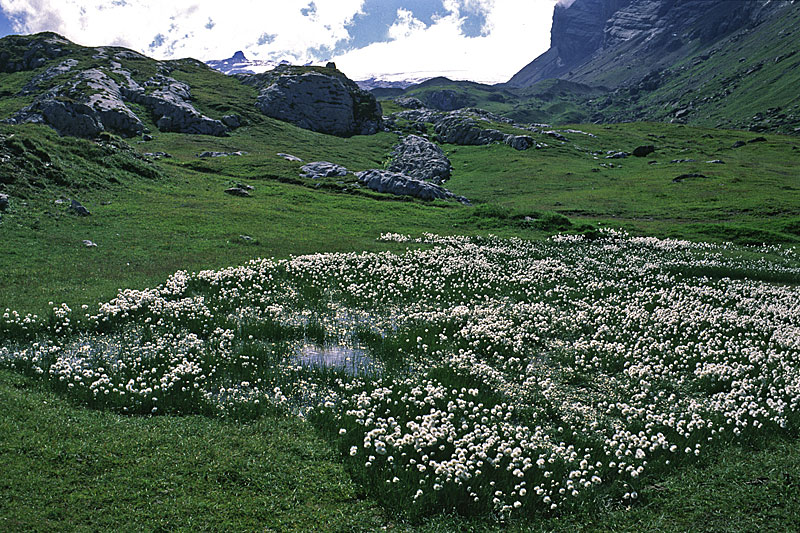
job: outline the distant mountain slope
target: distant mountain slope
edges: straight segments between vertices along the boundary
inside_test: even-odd
[[[557,6],[554,15],[550,49],[516,74],[506,85],[511,88],[526,88],[551,77],[612,89],[608,95],[584,102],[593,122],[648,120],[680,122],[712,126],[795,133],[800,124],[800,44],[797,27],[800,22],[800,4],[795,0],[577,0],[569,7]]]
[[[668,67],[702,49],[711,47],[718,41],[740,30],[747,32],[774,16],[784,16],[795,8],[791,0],[576,0],[568,7],[556,5],[551,34],[551,48],[512,77],[508,83],[513,86],[524,87],[546,78],[562,78],[587,84],[614,87],[624,83],[633,76],[646,74],[654,69]]]

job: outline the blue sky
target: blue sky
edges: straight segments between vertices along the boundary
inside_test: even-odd
[[[504,81],[547,48],[554,0],[228,0],[224,2],[202,0],[0,0],[0,34],[55,31],[80,44],[91,46],[108,45],[125,46],[159,59],[191,57],[203,60],[226,58],[241,49],[250,58],[298,63],[334,61],[352,78],[375,76],[387,78],[413,72],[420,76],[447,75],[454,78],[490,82]]]

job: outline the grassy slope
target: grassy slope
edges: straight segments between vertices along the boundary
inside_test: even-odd
[[[729,131],[700,129],[651,123],[606,126],[576,126],[597,136],[593,138],[578,134],[566,134],[571,142],[564,144],[549,139],[550,149],[515,153],[502,146],[478,147],[446,147],[455,167],[454,178],[448,183],[452,191],[478,201],[499,203],[513,208],[560,212],[574,218],[583,218],[629,228],[646,233],[698,239],[733,238],[754,242],[777,240],[798,242],[797,230],[793,229],[800,215],[800,186],[796,180],[800,158],[799,143],[788,137],[768,136],[768,142],[750,144],[733,150],[734,141],[754,139],[756,135]],[[657,151],[647,157],[609,160],[602,154],[597,160],[589,152],[630,151],[642,144],[653,144]],[[673,183],[673,177],[698,172],[709,177]],[[677,159],[696,159],[696,163],[669,163]],[[705,163],[716,159],[723,160],[725,164]],[[616,168],[600,167],[611,162]]]
[[[796,27],[800,19],[800,11],[790,8],[743,34],[735,34],[709,48],[698,43],[693,53],[671,67],[669,73],[655,90],[642,92],[632,96],[624,89],[620,97],[612,97],[611,106],[603,108],[593,105],[607,120],[620,121],[648,119],[669,121],[678,109],[693,109],[685,120],[694,125],[745,128],[761,122],[752,118],[760,113],[767,116],[769,108],[781,107],[784,114],[794,116],[793,126],[778,130],[789,132],[800,123],[800,96],[796,89],[800,81],[800,54],[797,45]],[[603,84],[609,80],[597,74],[616,75],[620,80],[631,79],[631,70],[615,71],[612,64],[598,65],[593,63],[576,70],[575,80],[586,83]],[[641,64],[640,77],[648,74],[653,67]],[[717,51],[704,59],[711,49]],[[770,123],[765,123],[764,127],[771,128]],[[758,70],[748,73],[755,66]]]

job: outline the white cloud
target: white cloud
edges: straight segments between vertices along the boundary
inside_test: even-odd
[[[312,58],[309,50],[334,47],[341,39],[347,39],[349,35],[345,26],[361,8],[364,0],[316,0],[315,16],[304,16],[301,10],[309,5],[308,0],[286,0],[267,2],[256,0],[228,0],[224,2],[196,0],[67,0],[0,0],[3,11],[21,23],[16,29],[23,32],[55,31],[78,43],[86,45],[116,44],[130,47],[160,59],[191,56],[201,59],[218,59],[238,49],[249,48],[251,53],[277,55],[284,54],[302,63]],[[274,34],[275,38],[268,44],[258,45],[258,39],[265,34]],[[164,43],[154,48],[149,47],[160,34]],[[209,19],[214,22],[209,29]]]
[[[338,67],[355,79],[367,78],[371,76],[400,79],[413,72],[419,77],[442,75],[452,78],[492,83],[505,81],[549,47],[554,0],[446,0],[445,5],[451,13],[436,20],[430,27],[415,27],[399,39],[348,52],[335,58]],[[462,30],[463,13],[481,8],[486,15],[485,34],[472,38],[464,37]],[[400,16],[397,24],[402,24]]]
[[[0,8],[15,23],[15,30],[26,33],[55,31],[80,44],[94,46],[113,44],[128,47],[159,59],[194,57],[202,60],[221,59],[240,49],[259,59],[288,60],[297,63],[325,60],[337,46],[350,39],[349,26],[364,7],[364,0],[227,0],[223,2],[207,0],[0,0]],[[398,9],[395,23],[387,30],[391,42],[376,43],[335,57],[338,66],[354,79],[400,72],[424,71],[430,76],[442,74],[457,78],[491,82],[504,81],[548,47],[554,0],[443,0],[446,14],[425,23],[415,17],[410,7]],[[464,35],[466,21],[472,22],[470,37]]]
[[[411,11],[404,9],[397,9],[397,19],[393,25],[389,27],[388,34],[392,40],[397,40],[405,38],[411,35],[415,32],[425,28],[425,24],[414,17]]]

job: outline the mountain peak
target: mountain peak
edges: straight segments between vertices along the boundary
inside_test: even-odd
[[[247,59],[243,52],[244,51],[239,51],[235,52],[231,59],[235,61],[243,61],[241,62],[247,61]]]

